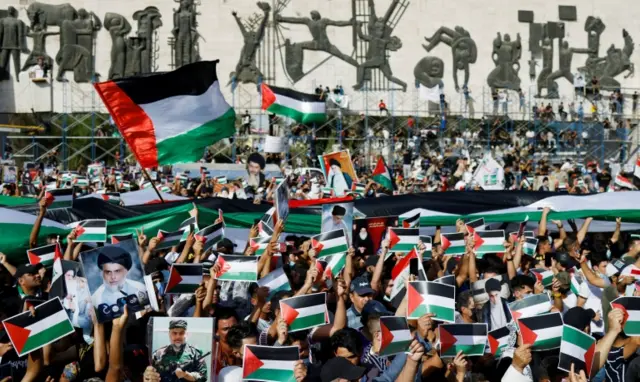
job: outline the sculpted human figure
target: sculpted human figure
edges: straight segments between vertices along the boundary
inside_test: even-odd
[[[127,20],[121,15],[114,13],[106,13],[104,21],[104,27],[108,30],[112,40],[111,55],[111,64],[108,76],[109,79],[116,79],[125,77],[127,64],[128,49],[126,37],[131,31],[131,26]]]
[[[46,30],[46,27],[43,23],[39,22],[38,16],[36,15],[33,23],[31,29],[27,32],[27,36],[32,38],[33,44],[32,48],[21,70],[24,71],[38,63],[38,59],[42,58],[45,64],[49,67],[51,67],[53,63],[53,59],[46,53],[46,36],[59,35],[59,32],[50,32]]]
[[[439,43],[443,43],[451,47],[453,59],[453,73],[454,83],[456,91],[460,90],[458,78],[458,71],[464,71],[464,80],[463,87],[468,86],[470,74],[470,64],[475,63],[477,59],[477,48],[476,44],[471,38],[469,32],[460,26],[456,26],[453,30],[446,27],[441,27],[435,32],[433,36],[429,38],[425,37],[425,40],[430,44],[422,46],[429,52],[435,48]]]
[[[436,86],[440,86],[442,83],[442,79],[444,72],[444,62],[440,58],[429,56],[421,59],[414,68],[414,77],[420,84],[428,88],[432,88]]]
[[[9,63],[9,57],[13,58],[15,77],[16,81],[19,81],[19,73],[21,69],[20,64],[21,53],[29,53],[26,42],[27,30],[28,29],[25,23],[18,19],[18,12],[16,8],[9,6],[7,16],[0,20],[0,69],[2,73],[1,79],[9,79],[10,68]]]
[[[163,25],[160,12],[156,6],[149,6],[142,10],[139,10],[133,13],[133,20],[137,21],[137,26],[136,37],[130,37],[130,44],[134,49],[135,55],[131,67],[133,72],[140,73],[151,73],[154,69],[152,66],[154,56],[154,32]],[[139,53],[140,59],[136,59]]]
[[[518,33],[516,40],[512,42],[509,34],[505,34],[504,39],[499,32],[493,44],[492,58],[496,67],[489,75],[487,79],[489,85],[493,90],[498,88],[515,90],[520,88],[520,81],[518,74],[520,67],[519,60],[521,56],[522,49],[521,38]]]
[[[268,21],[271,7],[267,2],[258,2],[257,5],[262,9],[264,15],[257,29],[258,30],[247,30],[235,11],[231,12],[234,17],[243,36],[244,43],[239,60],[236,66],[235,72],[231,73],[231,76],[236,78],[237,82],[247,83],[252,82],[257,83],[259,78],[262,77],[262,73],[256,64],[256,53],[261,44]]]
[[[174,27],[172,31],[174,39],[174,60],[176,68],[198,61],[199,57],[196,47],[197,41],[199,37],[197,30],[196,12],[195,12],[193,0],[179,0],[180,6],[174,13]]]
[[[93,12],[88,12],[84,9],[78,9],[78,18],[74,20],[63,20],[61,30],[61,43],[62,47],[56,57],[56,63],[58,64],[57,81],[64,81],[64,72],[69,71],[74,71],[74,78],[75,82],[87,82],[91,80],[92,70],[92,63],[93,41],[95,32],[102,28],[102,23]]]
[[[553,41],[549,37],[545,37],[542,42],[542,69],[538,75],[537,84],[538,91],[537,93],[537,97],[542,97],[541,93],[544,88],[548,88],[548,84],[547,80],[548,76],[552,73],[553,68],[553,64],[554,52]]]
[[[574,83],[574,76],[572,72],[572,65],[573,51],[568,42],[561,39],[560,41],[559,58],[559,69],[551,73],[547,78],[547,90],[548,98],[555,98],[559,97],[555,80],[559,78],[564,78],[572,84]]]

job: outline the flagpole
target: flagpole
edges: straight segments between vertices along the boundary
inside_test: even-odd
[[[151,183],[154,190],[158,196],[162,203],[164,203],[165,202],[162,197],[160,192],[157,188],[154,182],[150,177],[148,173],[145,168],[142,168],[142,171],[144,175],[150,183]]]

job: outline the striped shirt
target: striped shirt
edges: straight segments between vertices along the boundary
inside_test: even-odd
[[[620,382],[624,381],[624,377],[625,373],[626,363],[623,352],[624,346],[622,347],[612,347],[608,355],[605,365],[605,373],[607,382]]]
[[[373,367],[378,369],[382,373],[387,369],[388,363],[388,357],[384,356],[379,356],[373,352],[373,343],[369,343],[364,349],[363,354],[361,357],[361,364]]]

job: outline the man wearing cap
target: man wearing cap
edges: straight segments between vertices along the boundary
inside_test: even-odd
[[[370,342],[364,349],[361,358],[361,363],[367,365],[377,368],[381,372],[387,369],[388,362],[387,357],[378,355],[382,344],[382,339],[380,321],[380,317],[385,316],[392,316],[395,314],[388,311],[382,303],[374,300],[370,300],[365,305],[362,311],[361,318],[361,322],[363,326],[362,333]]]
[[[360,329],[363,325],[361,319],[361,315],[364,307],[369,301],[373,299],[375,292],[371,287],[369,281],[363,276],[353,279],[350,285],[350,298],[352,305],[347,311],[347,326],[354,329]]]
[[[132,258],[130,253],[119,247],[113,246],[107,246],[102,248],[97,260],[97,265],[102,272],[103,284],[93,293],[92,298],[93,305],[100,310],[106,312],[106,310],[100,308],[100,304],[109,309],[113,312],[117,312],[123,304],[118,304],[119,299],[135,296],[139,302],[145,301],[148,299],[145,285],[140,282],[128,279],[127,276],[132,266]]]
[[[324,232],[329,232],[343,229],[350,239],[351,234],[351,230],[347,226],[344,221],[344,217],[346,213],[346,209],[340,205],[334,205],[332,211],[331,216],[324,219],[322,223],[322,228]]]
[[[263,171],[265,167],[265,158],[260,154],[256,152],[250,154],[247,160],[247,184],[255,189],[257,189],[264,186],[265,178]]]
[[[152,365],[160,375],[163,382],[176,382],[180,380],[195,382],[203,382],[207,381],[207,365],[202,351],[188,344],[187,323],[185,320],[172,320],[169,324],[169,337],[170,345],[165,346],[155,351],[152,357]]]

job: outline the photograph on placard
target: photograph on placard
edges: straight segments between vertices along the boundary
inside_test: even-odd
[[[351,228],[353,220],[353,209],[354,211],[353,203],[340,203],[338,204],[326,204],[322,205],[322,232],[328,232],[340,229],[343,229],[347,235],[349,244],[352,244],[352,237],[353,233]]]
[[[353,182],[358,182],[357,176],[348,150],[345,150],[322,155],[323,165],[322,167],[325,172],[326,185],[333,190],[336,196],[342,196],[351,191]]]
[[[375,254],[379,251],[382,241],[386,238],[389,227],[398,227],[398,216],[388,216],[386,217],[373,217],[353,220],[352,241],[352,245],[356,250],[356,254],[366,255]]]

